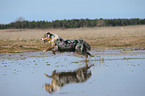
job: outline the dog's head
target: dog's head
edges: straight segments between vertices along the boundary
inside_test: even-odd
[[[49,84],[45,84],[44,87],[47,92],[51,93],[55,90],[53,90],[53,86]]]
[[[53,33],[47,32],[49,33],[45,33],[43,38],[41,40],[45,41],[43,42],[46,43],[47,42],[52,43],[56,40],[60,38],[59,36]]]
[[[57,85],[56,82],[53,82],[54,80],[49,84],[45,84],[44,87],[44,88],[47,92],[52,93],[59,90],[60,88],[61,87]]]
[[[51,40],[52,35],[49,31],[48,33],[46,33],[45,32],[44,37],[43,36],[41,40],[45,42],[44,43],[52,41]]]

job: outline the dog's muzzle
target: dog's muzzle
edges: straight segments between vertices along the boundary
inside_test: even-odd
[[[43,40],[45,44],[46,42],[50,43],[52,41],[48,41],[45,39],[41,38],[42,42]]]
[[[45,39],[41,38],[42,41]]]
[[[42,38],[41,40],[45,43],[48,41]]]

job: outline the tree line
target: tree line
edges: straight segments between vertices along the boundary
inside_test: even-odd
[[[98,19],[77,19],[65,20],[67,19],[61,20],[57,20],[49,22],[50,21],[31,21],[23,20],[12,22],[8,24],[0,24],[0,29],[5,29],[16,28],[21,29],[19,28],[25,29],[25,28],[29,29],[28,28],[32,29],[37,28],[73,28],[88,27],[95,27],[110,26],[121,26],[134,25],[138,25],[145,24],[145,19],[134,18],[130,19],[105,19],[102,18]]]

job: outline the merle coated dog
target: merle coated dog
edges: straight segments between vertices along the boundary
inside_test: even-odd
[[[57,35],[53,33],[47,32],[49,33],[44,34],[44,37],[41,39],[45,42],[43,43],[49,42],[51,45],[51,47],[50,47],[43,51],[43,52],[50,51],[52,51],[55,55],[55,52],[76,52],[80,54],[81,55],[85,56],[87,61],[88,56],[94,57],[92,56],[94,55],[91,55],[88,51],[92,50],[91,49],[91,47],[86,41],[82,40],[67,40],[63,39]]]

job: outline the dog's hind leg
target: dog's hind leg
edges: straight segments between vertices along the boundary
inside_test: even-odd
[[[91,56],[89,57],[94,57],[94,55],[93,55],[88,52],[87,51],[87,55]]]
[[[88,56],[93,57],[95,56],[93,55],[92,55],[88,52],[86,52],[85,57],[85,62],[87,62],[87,60]]]
[[[89,69],[93,66],[95,65],[93,64],[92,64],[89,66],[86,61],[85,64],[85,68],[88,69]]]
[[[85,55],[85,61],[87,64],[87,61],[88,55]]]

